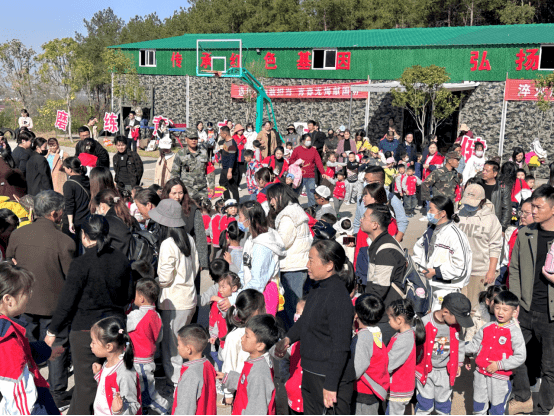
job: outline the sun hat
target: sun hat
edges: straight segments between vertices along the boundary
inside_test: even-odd
[[[152,220],[161,225],[174,228],[179,227],[184,227],[185,223],[182,217],[182,208],[180,203],[174,200],[168,198],[160,201],[159,205],[148,212],[149,216]]]
[[[470,128],[466,125],[468,124],[462,123],[460,126],[459,131],[470,131]]]
[[[239,123],[237,123],[234,128],[235,133],[241,130],[245,130],[243,126]]]

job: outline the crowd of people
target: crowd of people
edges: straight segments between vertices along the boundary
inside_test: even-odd
[[[401,138],[393,127],[375,144],[360,130],[352,133],[344,127],[323,133],[315,121],[308,121],[308,133],[298,134],[292,123],[282,136],[269,121],[256,133],[252,124],[227,123],[216,132],[212,123],[198,123],[175,154],[171,137],[160,138],[154,185],[142,187],[143,163],[137,152],[134,116],[125,125],[124,135],[115,136],[112,162],[105,147],[92,136],[90,125],[80,128],[74,156],[64,153],[56,139],[36,137],[23,113],[15,149],[0,139],[0,353],[7,358],[0,367],[1,414],[58,414],[69,407],[68,414],[217,414],[217,407],[232,406],[232,414],[403,414],[411,401],[417,414],[451,414],[454,383],[464,367],[473,371],[473,408],[475,414],[548,413],[554,406],[554,374],[550,367],[554,294],[554,178],[537,189],[522,148],[516,147],[509,161],[485,157],[485,145],[477,140],[470,154],[461,152],[460,142],[439,151],[439,137],[431,136],[423,147],[417,146],[411,133]],[[401,243],[419,209],[427,226],[408,255]],[[199,307],[210,308],[207,328],[199,324]],[[214,281],[206,291],[200,291],[202,270]],[[222,196],[215,197],[217,167]],[[39,372],[43,366],[49,367],[47,381]],[[247,195],[240,198],[241,183],[246,185]],[[70,373],[74,375],[74,388],[68,390]],[[462,134],[473,134],[466,125],[461,125]],[[532,402],[531,391],[538,391],[538,401]],[[307,206],[302,206],[299,197],[307,196]]]

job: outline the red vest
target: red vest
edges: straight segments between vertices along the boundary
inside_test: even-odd
[[[261,163],[265,165],[268,165],[272,172],[275,168],[275,156],[270,156],[263,159]],[[284,160],[282,168],[282,170],[277,177],[277,178],[281,178],[282,177],[284,173],[288,171],[289,163],[286,159],[282,159]],[[276,183],[280,183],[277,180]]]
[[[117,382],[117,371],[119,367],[125,365],[122,359],[110,375],[106,376],[105,381],[105,388],[106,396],[109,408],[112,409],[113,397],[114,392],[120,392],[120,388]],[[142,408],[141,391],[139,375],[136,373],[136,379],[137,399],[140,405],[137,414],[142,416]],[[95,376],[96,381],[100,383],[102,372],[104,368],[102,368]]]
[[[212,364],[206,359],[204,359],[203,368],[203,382],[201,394],[197,401],[196,415],[217,415],[217,396],[215,383],[216,373]],[[177,386],[174,393],[174,398],[171,415],[175,414],[175,410],[177,406],[178,390],[178,386]],[[187,365],[183,365],[181,369],[179,382],[188,368]]]
[[[223,216],[221,214],[217,213],[218,214],[215,214],[211,221],[211,226],[213,238],[212,241],[214,247],[219,247],[219,239],[221,231],[220,230],[220,223]]]
[[[333,197],[340,199],[344,199],[346,192],[345,186],[345,182],[343,181],[337,181],[333,192]]]
[[[380,347],[373,339],[373,351],[369,366],[361,377],[356,381],[355,390],[360,393],[367,394],[371,394],[376,396],[383,401],[386,399],[390,386],[390,376],[388,372],[388,351],[383,342]],[[370,330],[366,328],[359,331]]]
[[[396,179],[395,177],[394,184],[394,192],[398,193],[402,193],[403,192],[401,188],[399,190],[398,188]],[[407,174],[401,174],[400,177],[400,185],[401,185],[403,180],[406,175]]]
[[[406,187],[407,189],[405,194],[410,196],[416,194],[417,182],[417,177],[414,175],[410,176],[408,176],[406,180]]]
[[[217,302],[212,302],[210,307],[209,322],[209,326],[212,327],[217,323],[218,331],[218,337],[220,340],[220,348],[223,349],[224,347],[225,341],[221,340],[227,335],[227,327],[226,320],[223,316],[217,305]],[[219,297],[223,297],[219,292],[218,295]]]
[[[253,365],[253,362],[246,361],[242,370],[235,397],[232,410],[232,415],[241,415],[246,408],[248,404],[248,396],[247,392],[248,380],[248,376]],[[273,390],[272,396],[269,404],[268,409],[267,415],[276,415],[275,400],[275,390]],[[273,369],[271,369],[271,374],[273,378]],[[262,359],[266,359],[262,357]]]
[[[209,226],[211,221],[211,217],[209,215],[205,214],[202,215],[203,221],[203,222],[206,232],[207,243],[210,244],[211,244],[212,241],[208,233]]]
[[[129,333],[131,339],[133,344],[135,359],[142,358],[153,358],[156,351],[156,343],[162,327],[162,322],[154,307],[150,310],[143,316],[143,317],[134,330]]]
[[[432,356],[436,335],[438,331],[436,327],[432,322],[428,322],[425,326],[426,335],[426,339],[424,344],[417,347],[417,354],[416,377],[425,386],[428,374],[433,370],[432,361]],[[449,375],[450,385],[453,386],[456,378],[457,371],[459,364],[458,360],[459,344],[459,333],[460,329],[457,324],[454,326],[450,326],[450,354],[447,366],[447,371]]]
[[[493,374],[487,372],[485,368],[490,365],[490,361],[499,361],[505,358],[510,358],[513,354],[510,325],[511,326],[516,324],[511,323],[505,326],[499,326],[496,322],[485,327],[484,326],[482,345],[481,349],[475,360],[478,372],[486,376],[492,376],[496,378],[508,379],[513,372],[510,370],[499,370]]]
[[[237,220],[233,217],[228,217],[227,215],[223,215],[225,216],[222,216],[220,221],[219,224],[219,232],[221,235],[221,232],[225,231],[230,223]]]
[[[290,372],[291,376],[285,385],[288,399],[288,404],[290,408],[299,413],[303,413],[303,401],[301,388],[302,382],[302,373],[300,351],[300,342],[295,342],[291,348],[290,365]]]
[[[403,397],[411,398],[415,389],[415,376],[416,358],[415,337],[415,333],[412,329],[412,334],[414,338],[414,345],[408,357],[404,363],[391,374],[390,391],[391,397]],[[388,345],[387,354],[392,348],[397,339],[398,334],[391,339]]]
[[[330,177],[333,178],[334,178],[335,174],[335,172],[334,168],[328,167],[325,171],[325,175]]]

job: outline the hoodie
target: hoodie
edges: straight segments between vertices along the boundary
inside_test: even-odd
[[[465,207],[459,212],[460,222],[457,227],[466,234],[472,253],[472,276],[483,276],[487,273],[489,268],[490,258],[500,258],[502,246],[502,227],[495,213],[494,206],[488,200],[483,207],[476,212],[468,212]]]
[[[243,252],[243,260],[239,274],[242,286],[240,291],[251,288],[255,289],[262,293],[269,282],[278,280],[280,272],[280,260],[285,257],[286,253],[285,246],[281,237],[274,229],[269,228],[268,232],[258,235],[254,240],[250,234],[244,245]],[[238,292],[235,292],[230,299],[231,303],[235,303]]]
[[[277,231],[281,237],[286,251],[286,255],[280,262],[280,268],[282,272],[286,272],[302,270],[306,270],[309,251],[311,247],[313,239],[310,232],[309,219],[307,215],[299,204],[291,203],[276,216],[275,225]]]

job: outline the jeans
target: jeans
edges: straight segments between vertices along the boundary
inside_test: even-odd
[[[129,146],[130,150],[136,152],[137,150],[137,146],[138,140],[130,139],[129,140]]]
[[[408,215],[413,215],[415,211],[415,209],[417,202],[417,196],[415,195],[404,195],[404,203],[405,213]]]
[[[299,195],[304,187],[305,187],[307,196],[308,198],[308,206],[311,207],[315,205],[316,205],[314,193],[316,187],[315,184],[315,178],[304,178],[302,179],[302,183],[297,189],[296,191]]]
[[[286,315],[285,322],[285,326],[288,330],[294,323],[294,315],[296,311],[296,305],[299,299],[303,298],[303,292],[304,284],[307,278],[307,270],[301,270],[299,271],[281,272],[280,282],[284,290],[284,296],[285,300],[284,309]]]
[[[548,414],[554,406],[554,322],[550,321],[549,314],[532,311],[527,311],[520,307],[519,319],[522,332],[526,345],[531,341],[532,337],[536,338],[540,344],[542,352],[541,369],[542,367],[542,380],[538,396],[538,401],[534,402],[533,414]],[[524,363],[523,365],[514,370],[514,380],[513,397],[519,401],[527,401],[531,396],[527,367]]]
[[[340,208],[343,202],[344,201],[337,198],[333,198],[334,202],[334,207],[335,211],[337,214],[338,215],[340,211]]]

